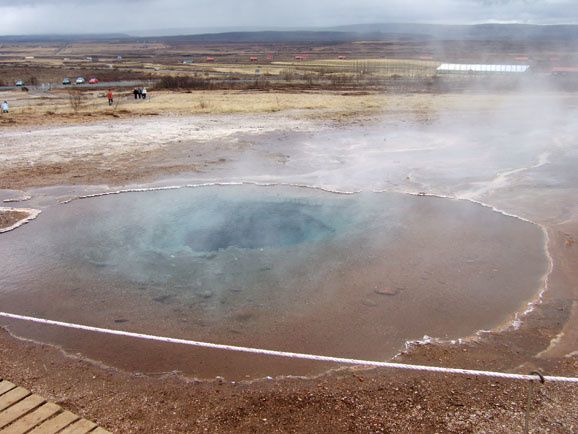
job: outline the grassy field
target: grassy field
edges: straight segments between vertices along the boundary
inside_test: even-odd
[[[75,111],[71,102],[71,97],[66,91],[54,91],[46,94],[29,94],[22,92],[14,92],[6,93],[6,97],[12,104],[10,118],[19,123],[29,120],[41,118],[55,120],[59,118],[66,119],[106,116],[151,115],[168,115],[258,113],[271,113],[283,111],[299,110],[304,111],[304,116],[308,111],[330,113],[340,115],[379,112],[387,106],[388,96],[381,94],[357,94],[347,95],[325,92],[298,93],[245,91],[198,91],[190,92],[150,91],[148,100],[135,100],[131,91],[114,92],[115,102],[112,107],[108,106],[104,91],[82,92],[82,102]],[[6,121],[8,116],[1,119]]]
[[[445,94],[441,95],[421,94],[385,94],[381,92],[285,92],[229,91],[219,90],[183,92],[149,91],[149,100],[135,100],[130,91],[114,92],[115,104],[108,106],[104,91],[83,92],[81,103],[76,110],[72,107],[70,95],[65,91],[55,91],[43,93],[5,92],[3,97],[9,100],[12,108],[9,115],[0,117],[0,124],[13,126],[58,123],[82,123],[104,118],[168,115],[202,115],[251,114],[285,112],[293,116],[340,121],[344,121],[371,116],[403,116],[423,120],[432,119],[446,112],[491,111],[508,101],[517,100],[522,104],[527,96],[502,94],[482,95]],[[578,105],[578,97],[567,95],[566,102]]]
[[[498,78],[494,82],[484,79],[436,76],[436,68],[442,60],[418,50],[415,45],[402,43],[378,44],[373,42],[335,45],[295,44],[264,45],[254,44],[189,44],[177,42],[145,42],[121,43],[113,42],[92,42],[0,44],[0,84],[12,87],[17,79],[31,86],[31,94],[14,96],[14,115],[78,116],[78,111],[84,117],[107,115],[179,113],[259,113],[298,109],[339,113],[364,113],[383,109],[393,100],[400,100],[403,95],[428,94],[437,95],[471,91],[516,88],[517,82]],[[69,107],[66,92],[62,90],[49,93],[37,93],[33,86],[47,83],[60,84],[65,76],[73,79],[79,76],[99,78],[104,85],[121,81],[137,81],[154,85],[163,92],[153,92],[153,102],[135,103],[129,90],[114,89],[117,102],[113,108],[107,107],[103,91],[84,90],[82,107],[76,112]],[[249,62],[252,56],[257,56],[258,62]],[[214,57],[215,62],[206,62],[208,56]],[[302,56],[306,60],[295,60],[296,55]],[[416,95],[421,101],[427,98]]]
[[[310,60],[294,62],[275,62],[275,64],[286,68],[289,67],[299,70],[321,73],[364,74],[374,74],[382,76],[397,74],[404,76],[415,75],[430,75],[435,74],[435,71],[440,62],[415,60],[409,59],[387,59],[382,59],[327,60]]]
[[[319,91],[383,91],[391,93],[440,93],[460,91],[469,88],[464,80],[439,79],[436,73],[437,66],[444,61],[467,61],[474,56],[476,62],[498,62],[519,55],[511,45],[480,44],[476,42],[450,44],[447,50],[412,42],[377,42],[373,41],[340,44],[290,43],[285,44],[195,43],[172,40],[152,40],[114,41],[43,42],[39,43],[0,43],[0,84],[10,86],[20,79],[30,84],[61,83],[64,77],[95,77],[105,82],[143,80],[159,80],[165,77],[190,77],[196,79],[187,83],[182,81],[160,87],[167,89],[210,89],[214,90],[233,89],[255,89],[292,92],[296,90]],[[536,55],[548,60],[554,53],[538,51]],[[214,58],[214,62],[207,62],[208,57]],[[472,88],[479,88],[478,83],[474,83]],[[256,56],[257,62],[249,61]]]
[[[432,76],[438,63],[411,59],[387,58],[386,53],[381,54],[356,47],[359,52],[351,53],[352,46],[341,46],[351,59],[338,60],[339,48],[309,47],[290,45],[281,45],[277,47],[241,46],[233,44],[200,46],[174,45],[156,42],[112,43],[89,42],[78,43],[0,44],[0,81],[8,85],[18,80],[23,80],[44,83],[51,82],[58,83],[66,76],[84,75],[97,76],[106,72],[115,73],[120,77],[146,73],[149,77],[197,75],[210,79],[232,78],[237,79],[251,79],[257,76],[286,81],[306,79],[310,85],[313,80],[323,79],[332,86],[338,81],[364,78],[357,85],[363,86],[362,81],[382,78]],[[296,61],[295,56],[300,53],[309,60]],[[216,60],[210,63],[206,61],[207,57],[212,57]],[[254,56],[258,58],[257,63],[249,60]]]

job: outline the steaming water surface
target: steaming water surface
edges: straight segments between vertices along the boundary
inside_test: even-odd
[[[458,338],[501,324],[537,293],[547,265],[542,231],[534,225],[468,202],[388,193],[333,194],[312,189],[246,186],[183,189],[116,195],[81,200],[46,210],[35,223],[3,236],[0,251],[6,267],[0,278],[0,300],[3,310],[80,323],[176,337],[283,350],[352,357],[386,359],[400,350],[406,341],[428,335],[443,338]],[[11,328],[18,335],[62,345],[67,349],[118,367],[148,372],[181,370],[200,377],[219,375],[236,378],[283,374],[310,374],[324,370],[328,366],[133,341],[16,323]]]

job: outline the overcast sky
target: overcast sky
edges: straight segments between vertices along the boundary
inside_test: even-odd
[[[578,0],[0,0],[0,34],[79,33],[127,32],[153,29],[231,27],[300,27],[385,22],[474,23],[487,22],[516,22],[542,24],[565,23],[578,24]]]

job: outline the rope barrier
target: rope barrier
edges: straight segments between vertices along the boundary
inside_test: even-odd
[[[231,345],[220,344],[151,335],[83,325],[39,318],[3,312],[0,312],[0,317],[66,328],[153,341],[186,345],[197,347],[279,357],[351,365],[386,368],[460,375],[497,378],[515,380],[529,381],[536,380],[550,382],[573,383],[578,385],[578,377],[544,376],[540,374],[528,375],[488,371],[440,367],[364,360],[310,354],[279,351]]]

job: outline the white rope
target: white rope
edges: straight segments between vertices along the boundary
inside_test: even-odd
[[[528,381],[541,379],[538,375],[527,375],[497,372],[439,367],[388,362],[372,361],[299,353],[279,351],[239,346],[211,343],[129,332],[50,320],[8,313],[0,311],[0,317],[2,317],[73,329],[154,341],[214,349],[297,359],[352,365],[377,367],[439,373],[487,377]],[[550,382],[578,383],[578,378],[554,376],[543,376],[544,380]]]

